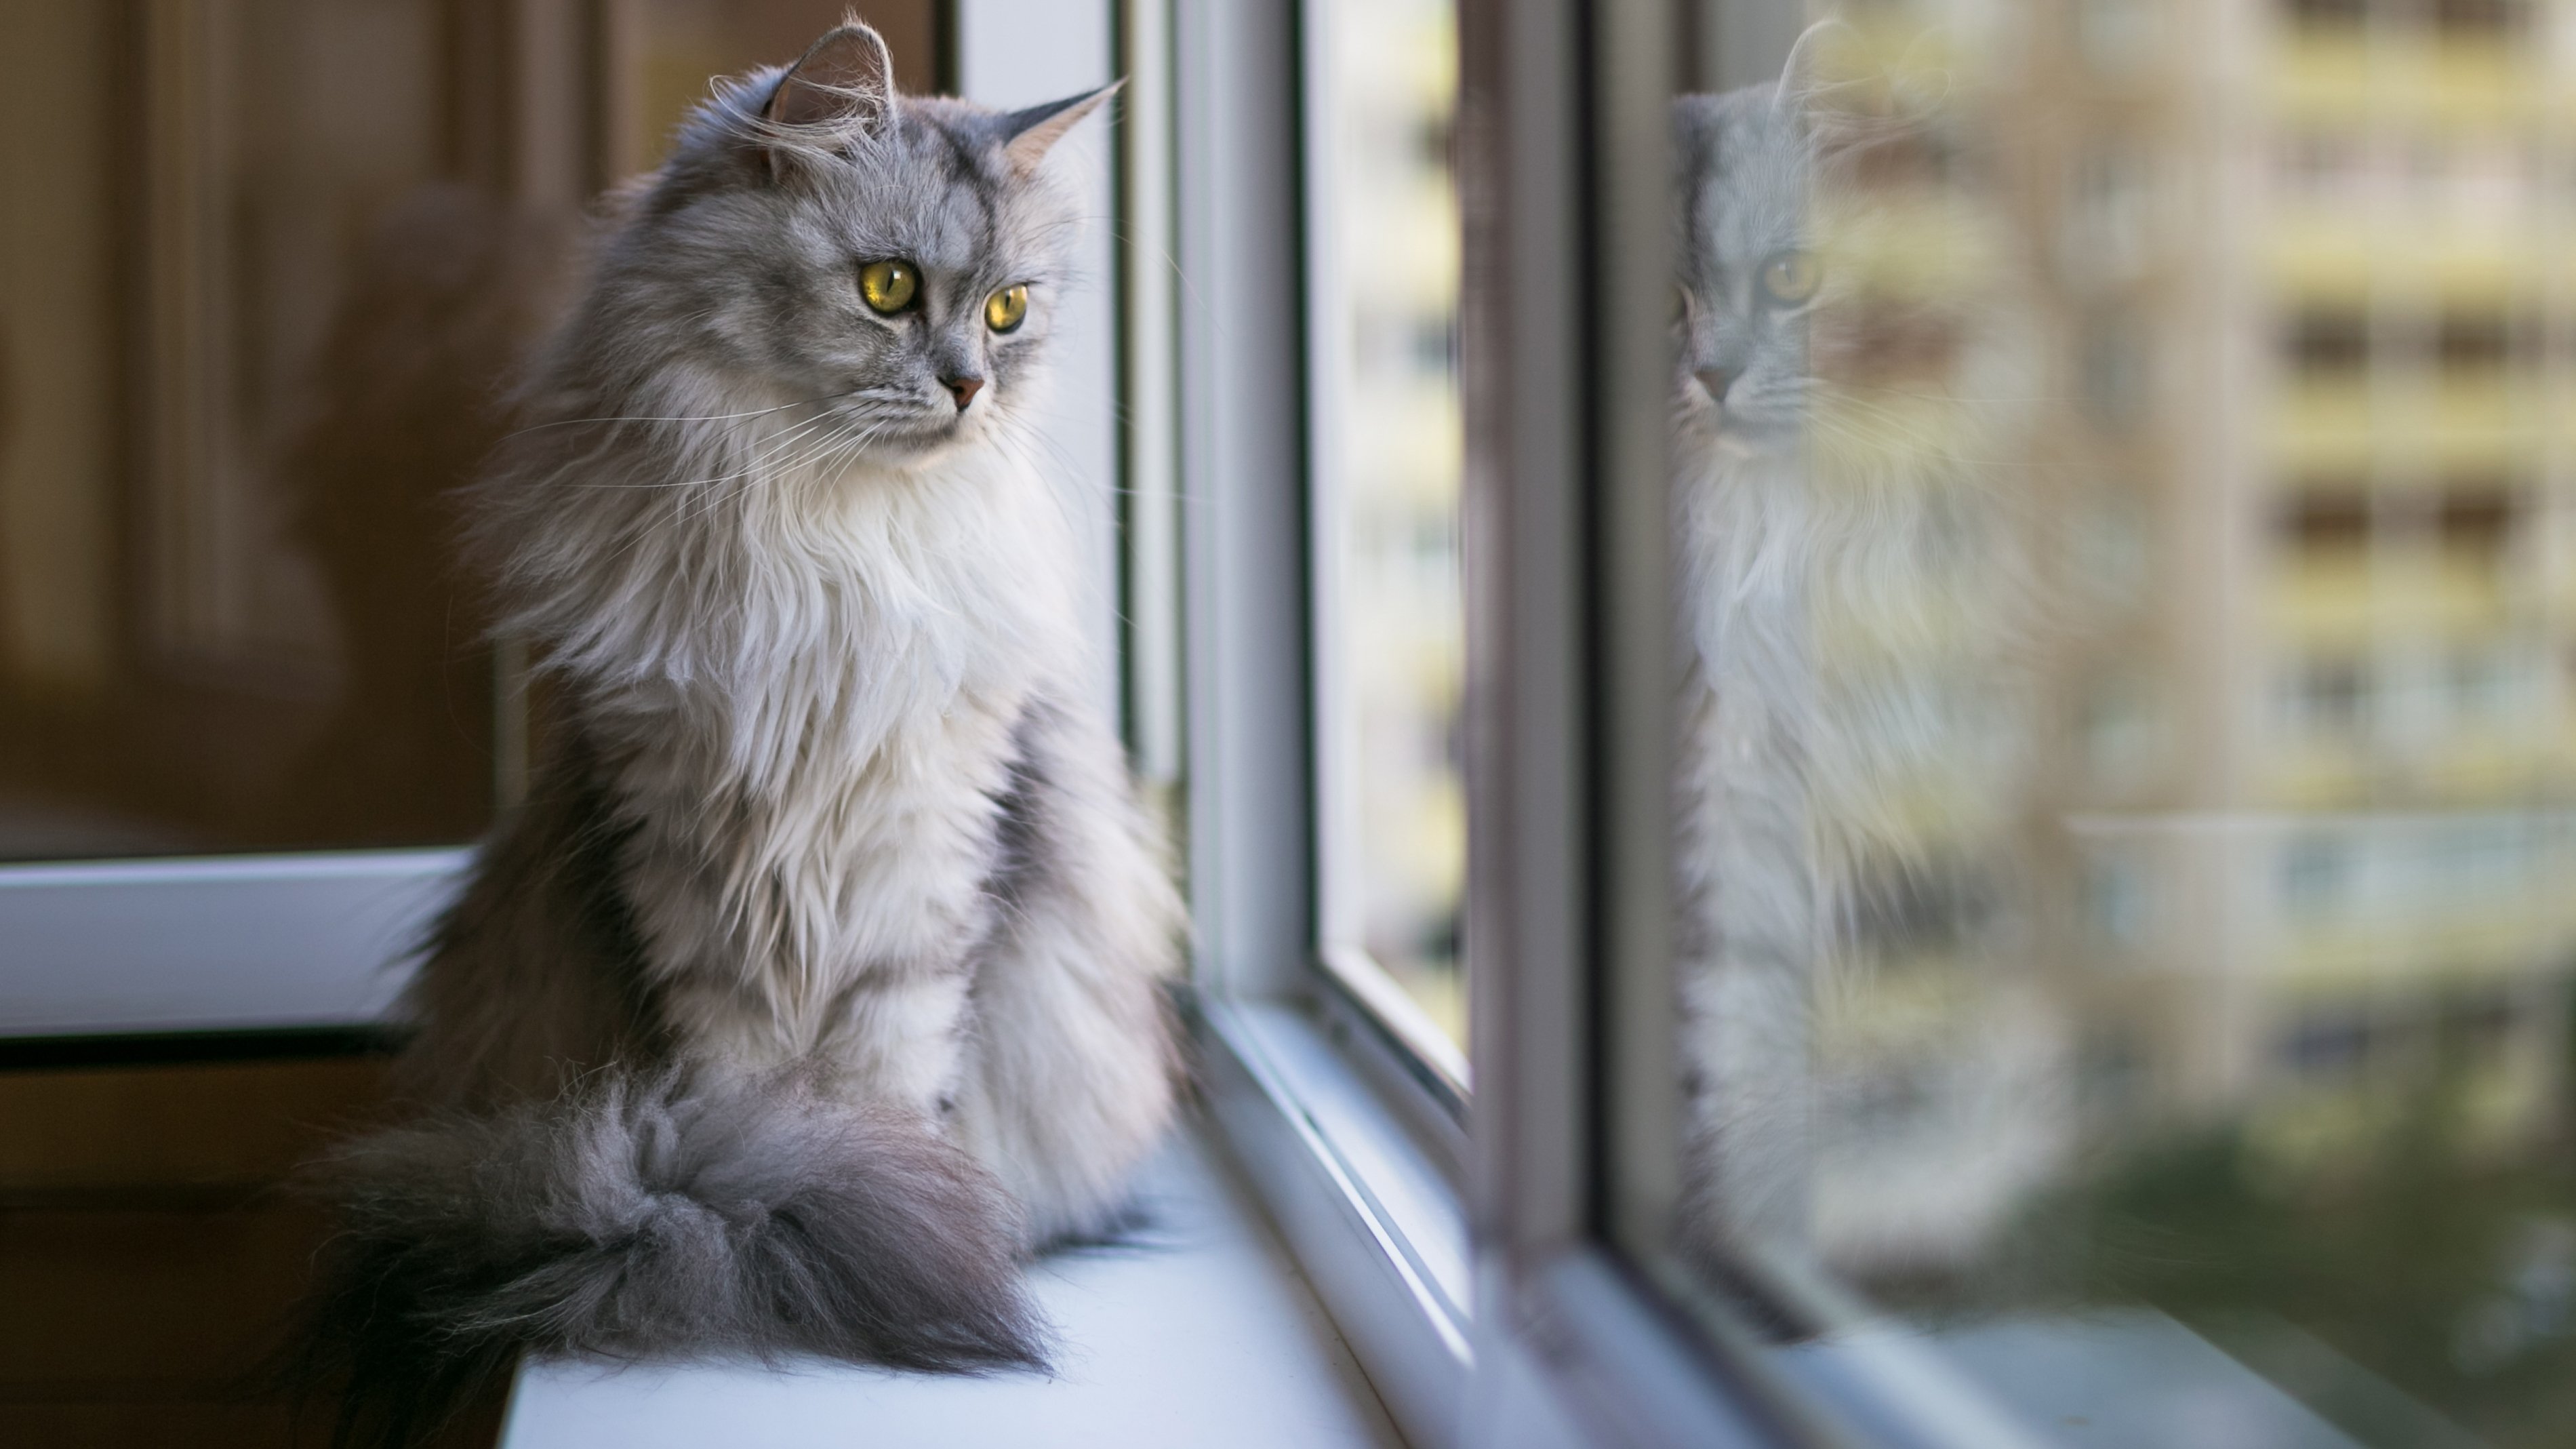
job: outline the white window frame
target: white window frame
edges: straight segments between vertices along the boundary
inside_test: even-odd
[[[451,899],[471,851],[454,848],[0,866],[0,1040],[375,1028],[382,1024],[407,975],[402,966],[432,918]]]
[[[1301,178],[1300,61],[1315,54],[1295,0],[1130,0],[1172,17],[1170,62],[1129,48],[1130,77],[1174,77],[1177,365],[1187,592],[1191,856],[1206,1087],[1226,1139],[1399,1424],[1417,1445],[1800,1444],[1793,1395],[1748,1395],[1609,1242],[1596,1213],[1597,1123],[1607,1119],[1592,1056],[1596,992],[1621,979],[1609,1009],[1643,1013],[1659,988],[1665,854],[1663,579],[1653,570],[1601,568],[1614,534],[1641,557],[1661,557],[1667,112],[1669,5],[1568,0],[1468,0],[1461,6],[1463,193],[1467,224],[1469,723],[1472,799],[1468,942],[1476,1090],[1471,1113],[1418,1049],[1332,970],[1316,910],[1315,652],[1308,558],[1312,317],[1299,248],[1317,221]],[[1669,1097],[1670,1062],[1620,1068],[1623,1099]],[[1608,292],[1563,285],[1589,262],[1622,283]],[[1594,478],[1645,480],[1615,499],[1594,496]]]
[[[1831,1400],[1796,1382],[1757,1327],[1683,1287],[1686,1272],[1662,1253],[1679,1177],[1669,780],[1672,718],[1665,443],[1669,381],[1669,111],[1685,0],[1461,0],[1461,135],[1467,278],[1461,352],[1467,366],[1471,837],[1472,1054],[1478,1066],[1474,1148],[1479,1370],[1466,1437],[1477,1446],[1999,1445],[2025,1442],[1970,1407],[1942,1415],[1941,1377],[1903,1349],[1830,1352],[1849,1392]],[[1758,6],[1716,7],[1698,69],[1712,75]]]
[[[1362,943],[1366,863],[1345,847],[1364,829],[1356,689],[1345,654],[1353,619],[1345,594],[1345,571],[1338,547],[1348,497],[1350,381],[1341,363],[1354,343],[1342,293],[1353,258],[1345,256],[1341,190],[1331,179],[1345,163],[1328,93],[1333,56],[1341,51],[1335,0],[1306,0],[1299,6],[1298,189],[1303,250],[1301,255],[1307,564],[1316,876],[1316,961],[1332,985],[1410,1062],[1429,1074],[1424,1085],[1453,1116],[1460,1116],[1472,1075],[1465,1052]]]
[[[1128,416],[1138,433],[1168,417],[1175,488],[1136,464],[1160,456],[1161,441],[1130,433],[1130,684],[1157,649],[1145,588],[1161,561],[1133,553],[1168,533],[1180,543],[1181,716],[1188,764],[1185,815],[1194,928],[1197,1037],[1206,1095],[1223,1136],[1409,1441],[1433,1449],[1461,1444],[1473,1360],[1463,1127],[1456,1087],[1339,985],[1323,965],[1317,906],[1317,787],[1310,557],[1308,370],[1300,14],[1295,0],[1127,0],[1120,9],[1126,96]],[[1136,516],[1166,497],[1179,508],[1178,524],[1161,532]],[[1131,688],[1131,721],[1155,717],[1151,697]],[[1155,752],[1140,730],[1139,753],[1151,773]]]

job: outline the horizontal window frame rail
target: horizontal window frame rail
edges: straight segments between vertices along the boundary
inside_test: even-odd
[[[388,1020],[428,930],[461,884],[472,846],[0,865],[0,1040],[375,1028]]]

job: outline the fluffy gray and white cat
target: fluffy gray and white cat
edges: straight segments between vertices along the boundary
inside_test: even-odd
[[[533,642],[564,708],[529,801],[490,840],[407,997],[418,1031],[398,1067],[416,1121],[348,1144],[328,1169],[347,1223],[312,1340],[320,1369],[355,1374],[343,1435],[409,1437],[522,1351],[811,1353],[927,1370],[1038,1362],[1044,1335],[1021,1290],[1018,1262],[1036,1245],[1107,1229],[1171,1108],[1176,1060],[1161,985],[1178,955],[1178,898],[1108,722],[1088,703],[1070,522],[1028,432],[1076,215],[1041,160],[1106,91],[1010,114],[896,92],[880,37],[855,21],[823,37],[796,65],[725,86],[689,120],[668,164],[622,194],[583,295],[520,394],[525,423],[473,494],[472,552],[494,581],[503,629]]]
[[[1819,1057],[1820,1011],[1838,984],[1827,967],[1870,949],[1871,917],[1911,912],[1991,851],[2017,810],[2009,784],[2019,685],[2008,659],[2022,602],[2014,528],[1996,476],[2015,449],[2016,399],[2032,390],[1990,218],[1952,183],[1934,119],[1886,82],[1833,86],[1813,78],[1833,27],[1803,38],[1782,82],[1678,99],[1674,112],[1680,312],[1672,425],[1677,627],[1683,677],[1676,769],[1677,962],[1683,1015],[1686,1116],[1681,1233],[1698,1249],[1808,1245],[1817,1215],[1817,1142],[1850,1082]]]

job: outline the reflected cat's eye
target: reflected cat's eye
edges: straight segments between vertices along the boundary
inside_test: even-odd
[[[890,315],[903,311],[912,304],[919,291],[919,275],[913,265],[902,260],[888,259],[869,263],[860,271],[860,283],[863,299],[877,313]]]
[[[1026,315],[1028,302],[1028,287],[1024,284],[1016,284],[997,291],[988,297],[985,307],[985,317],[989,327],[997,333],[1008,333],[1020,326]]]
[[[1793,304],[1804,302],[1814,295],[1822,281],[1822,265],[1812,253],[1800,249],[1776,253],[1765,261],[1760,276],[1760,285],[1765,296],[1774,303]]]

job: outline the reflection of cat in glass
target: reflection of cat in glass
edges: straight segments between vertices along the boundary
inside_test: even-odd
[[[1682,1228],[1696,1247],[1804,1242],[1814,1221],[1818,1129],[1839,1090],[1814,1023],[1835,979],[1823,965],[1872,953],[1880,937],[1923,934],[1926,917],[1974,914],[1973,841],[1991,834],[2012,810],[1997,780],[2011,733],[1994,655],[2014,578],[1990,465],[2005,454],[2018,351],[1981,278],[1992,275],[1990,235],[1957,196],[1937,126],[1900,85],[1813,82],[1812,31],[1783,81],[1675,103],[1681,343],[1673,414],[1678,628],[1684,675],[1676,782],[1687,1137]]]
[[[492,762],[488,743],[492,660],[472,643],[481,623],[476,601],[428,540],[453,530],[453,494],[504,432],[498,386],[555,308],[565,243],[556,220],[514,211],[464,186],[432,183],[390,204],[363,241],[313,370],[316,403],[280,471],[295,540],[309,552],[328,589],[347,673],[333,719],[304,755],[278,802],[274,829],[288,843],[406,843],[469,838],[488,822]]]

